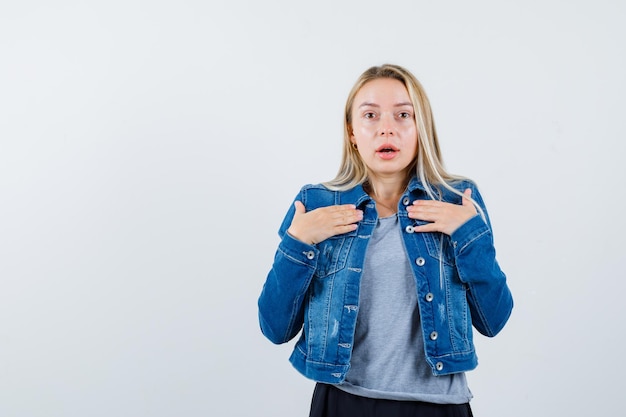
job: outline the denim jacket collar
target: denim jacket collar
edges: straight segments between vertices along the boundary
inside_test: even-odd
[[[366,192],[362,184],[358,184],[357,186],[349,190],[344,192],[343,198],[343,202],[347,204],[354,204],[358,207],[373,200],[371,196]],[[410,180],[406,190],[411,193],[417,191],[425,191],[426,189],[421,181],[414,175]]]

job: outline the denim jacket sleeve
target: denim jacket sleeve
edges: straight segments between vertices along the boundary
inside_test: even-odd
[[[276,252],[273,264],[265,283],[258,301],[258,310],[260,326],[263,333],[270,341],[277,344],[284,343],[290,340],[298,334],[302,327],[304,314],[304,302],[310,282],[316,269],[319,252],[315,246],[304,243],[291,236],[287,231],[293,218],[295,211],[293,204],[284,219],[279,231],[280,242]],[[295,200],[303,201],[304,197],[302,191]]]
[[[451,238],[455,254],[457,268],[460,280],[468,286],[467,294],[473,325],[481,334],[490,337],[495,336],[505,325],[511,313],[513,306],[513,301],[511,293],[506,283],[506,277],[498,265],[489,218],[482,198],[476,188],[472,186],[472,197],[483,209],[485,216],[485,221],[480,215],[476,215],[452,233]]]

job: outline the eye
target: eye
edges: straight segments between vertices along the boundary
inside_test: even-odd
[[[365,119],[372,119],[376,117],[374,116],[376,116],[374,112],[365,112],[367,113],[363,113],[365,114],[363,115]]]
[[[399,118],[403,119],[407,119],[411,118],[411,114],[408,112],[403,112],[399,113]]]

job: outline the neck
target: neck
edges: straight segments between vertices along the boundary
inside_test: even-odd
[[[407,178],[390,178],[386,179],[370,177],[368,181],[368,187],[367,191],[370,196],[377,200],[380,199],[384,201],[392,199],[398,200],[401,194],[405,191],[407,184]]]
[[[368,185],[366,189],[369,195],[376,201],[380,217],[381,216],[386,217],[395,214],[397,210],[398,201],[405,190],[407,184],[405,179],[390,179],[370,178]]]

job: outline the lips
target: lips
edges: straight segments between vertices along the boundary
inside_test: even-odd
[[[396,152],[400,150],[392,144],[383,144],[376,149],[376,152],[385,153],[387,153]]]
[[[382,145],[377,148],[376,149],[376,153],[381,159],[385,160],[389,160],[393,159],[399,150],[398,148],[391,144],[386,143]]]

